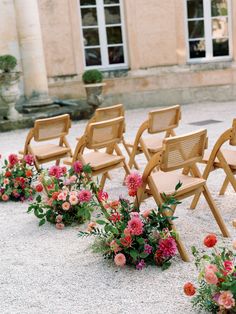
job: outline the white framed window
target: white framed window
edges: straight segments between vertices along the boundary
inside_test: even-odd
[[[199,62],[223,60],[230,60],[232,57],[232,45],[231,32],[232,28],[231,15],[231,0],[184,0],[186,3],[186,9],[187,23],[186,23],[188,59],[189,62]]]
[[[82,32],[84,55],[84,63],[86,68],[103,68],[101,69],[127,68],[127,57],[123,7],[123,0],[79,0],[81,18]]]

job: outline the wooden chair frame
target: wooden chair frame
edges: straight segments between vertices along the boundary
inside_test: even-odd
[[[148,150],[146,146],[145,141],[142,137],[144,132],[146,131],[150,134],[157,134],[165,132],[165,134],[164,138],[165,138],[176,135],[174,129],[175,128],[177,128],[181,119],[181,109],[180,105],[176,105],[171,107],[163,108],[149,112],[149,118],[145,121],[142,124],[139,128],[135,138],[134,144],[129,146],[133,147],[132,148],[132,151],[130,156],[129,165],[131,169],[135,162],[135,156],[139,154],[144,154],[147,160],[148,162],[154,154]],[[171,125],[163,127],[158,128],[156,131],[154,127],[154,116],[160,114],[171,112],[171,111],[175,112],[175,122]]]
[[[86,164],[85,158],[83,157],[85,149],[93,150],[99,153],[99,149],[106,148],[106,154],[114,155],[114,151],[118,157],[120,156],[124,158],[123,160],[115,165],[109,166],[102,169],[96,170],[92,170],[92,175],[95,176],[102,174],[102,177],[100,183],[100,188],[103,189],[107,177],[108,171],[118,168],[123,167],[126,173],[126,175],[130,174],[130,170],[125,160],[125,158],[122,153],[118,145],[117,145],[121,140],[123,136],[124,121],[124,117],[120,117],[108,120],[99,122],[92,122],[87,125],[84,135],[79,139],[72,158],[70,161],[66,160],[63,162],[68,165],[72,165],[76,160],[80,160],[84,164]],[[121,124],[119,126],[119,134],[117,138],[99,143],[93,144],[93,128],[100,128],[112,126],[117,124]],[[101,151],[100,154],[104,154]]]
[[[151,158],[146,167],[143,173],[142,179],[143,183],[137,194],[136,203],[141,203],[143,200],[152,196],[159,207],[164,201],[163,197],[158,188],[151,174],[156,167],[160,171],[168,172],[170,171],[165,165],[168,158],[168,145],[170,141],[176,141],[176,145],[178,145],[179,141],[185,137],[198,134],[203,135],[204,139],[202,145],[202,156],[197,158],[193,158],[192,160],[188,160],[180,166],[172,167],[171,171],[188,167],[189,170],[191,170],[191,174],[194,178],[198,178],[203,179],[200,172],[196,164],[202,158],[206,143],[206,130],[202,130],[200,131],[194,132],[184,136],[179,136],[167,139],[164,139],[163,146],[163,150],[157,153]],[[198,193],[203,193],[203,194],[220,229],[224,237],[228,237],[230,236],[225,224],[217,207],[206,185],[206,181],[202,180],[201,184],[196,185],[196,188],[190,187],[183,190],[179,189],[176,194],[175,198],[178,200],[182,200]],[[180,238],[178,236],[177,241],[178,250],[181,256],[184,261],[189,261],[189,257],[185,248]],[[167,217],[171,217],[175,211],[176,207],[177,206],[173,207],[173,212],[168,211],[164,211],[164,215]],[[171,226],[173,230],[177,230],[172,220],[170,220]],[[185,152],[182,150],[181,154]],[[179,182],[177,180],[176,184]],[[174,192],[174,186],[173,189]]]
[[[203,177],[206,181],[210,174],[210,172],[214,171],[218,169],[223,169],[226,175],[226,177],[220,190],[219,194],[224,195],[229,184],[231,184],[236,193],[236,179],[233,174],[236,174],[236,170],[230,167],[225,158],[224,153],[224,149],[222,149],[223,144],[227,142],[232,146],[236,146],[236,119],[234,119],[231,128],[225,131],[219,138],[216,142],[213,148],[203,173]],[[192,202],[191,207],[193,209],[195,208],[199,200],[200,196],[198,193],[194,198]],[[235,162],[236,160],[236,150],[235,152]]]
[[[34,126],[29,132],[26,138],[25,144],[24,146],[24,150],[19,152],[20,154],[24,155],[31,154],[34,156],[35,160],[34,159],[36,169],[39,171],[40,167],[40,164],[42,164],[56,160],[56,164],[59,165],[61,159],[69,155],[71,157],[72,157],[72,153],[71,148],[67,140],[66,136],[68,133],[71,126],[71,123],[70,116],[67,114],[59,116],[43,119],[41,119],[35,120]],[[31,143],[32,139],[36,142],[41,142],[46,141],[53,140],[55,139],[59,139],[59,143],[58,146],[68,148],[68,152],[64,154],[60,154],[56,156],[50,157],[40,160],[35,155],[32,148]],[[45,126],[55,124],[58,122],[60,122],[64,120],[65,122],[64,131],[59,134],[60,135],[55,134],[50,136],[50,135],[43,138],[42,137],[41,139],[39,134],[41,125]]]

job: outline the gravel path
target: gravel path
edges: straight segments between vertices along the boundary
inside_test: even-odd
[[[0,203],[1,216],[0,221],[0,300],[1,308],[0,313],[7,314],[55,314],[76,313],[83,314],[87,313],[112,314],[118,313],[139,314],[148,313],[188,314],[197,312],[192,310],[190,300],[182,294],[182,286],[187,281],[196,280],[197,275],[193,262],[185,263],[177,256],[174,260],[171,268],[164,272],[154,267],[149,267],[140,272],[130,268],[118,269],[110,262],[106,261],[99,255],[93,254],[90,249],[91,239],[81,239],[77,238],[78,228],[68,228],[62,231],[56,230],[54,226],[47,224],[39,228],[37,219],[32,215],[26,214],[27,204],[10,203]],[[184,201],[177,209],[177,226],[186,246],[190,250],[191,245],[202,246],[202,239],[209,232],[215,232],[219,237],[219,241],[230,245],[231,239],[223,239],[205,201],[202,197],[195,211],[188,209],[191,199]],[[230,127],[234,116],[235,104],[231,103],[211,103],[187,105],[182,108],[183,112],[181,125],[177,133],[180,134],[201,128],[188,123],[201,120],[212,119],[223,121],[219,124],[208,124],[209,148],[213,145],[216,139],[222,131]],[[236,238],[236,230],[231,227],[232,218],[236,218],[235,204],[236,196],[231,187],[223,198],[217,195],[224,178],[222,171],[218,171],[210,175],[208,186],[221,211],[233,238]],[[22,148],[28,130],[19,130],[0,134],[0,152],[5,156]],[[127,139],[133,140],[138,127],[146,117],[147,113],[151,108],[127,111],[126,117],[127,125]],[[111,196],[126,195],[126,191],[122,184],[122,175],[117,171],[113,171],[112,176],[113,180],[107,183],[107,191]],[[70,144],[75,147],[75,138],[83,133],[86,120],[73,123],[69,139]],[[140,155],[138,160],[142,168],[145,164],[145,160]],[[154,206],[154,200],[149,200],[147,206]]]

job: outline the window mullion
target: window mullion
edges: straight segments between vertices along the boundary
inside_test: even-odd
[[[210,59],[213,57],[212,38],[212,27],[211,8],[211,0],[205,0],[204,2],[203,0],[204,6],[204,20],[205,38],[206,55],[206,59]]]
[[[109,65],[108,59],[107,42],[106,27],[105,22],[105,18],[104,9],[103,0],[97,0],[97,8],[98,20],[99,30],[100,44],[101,50],[102,66],[105,67]]]

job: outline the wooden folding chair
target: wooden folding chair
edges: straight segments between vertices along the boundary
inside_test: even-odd
[[[90,119],[87,125],[88,125],[92,122],[99,122],[104,121],[115,118],[125,116],[125,113],[123,104],[117,104],[117,105],[106,107],[96,109],[96,110],[93,117]],[[131,149],[126,142],[124,138],[124,134],[121,140],[121,143],[124,147],[129,157],[131,156]],[[136,169],[139,169],[138,165],[137,165],[136,161],[134,161],[134,165]],[[125,125],[124,127],[124,132],[125,134]]]
[[[219,138],[215,144],[211,153],[206,152],[202,161],[206,165],[205,169],[203,173],[203,177],[206,181],[208,179],[210,172],[219,169],[223,169],[226,175],[224,182],[220,190],[220,195],[224,195],[224,194],[230,182],[235,192],[236,192],[236,180],[234,176],[236,172],[236,151],[228,149],[222,149],[223,143],[224,145],[227,141],[230,146],[236,146],[236,119],[234,119],[231,128],[225,131]],[[198,193],[194,198],[190,208],[194,209],[199,201],[200,196]]]
[[[206,185],[206,180],[201,175],[196,163],[202,160],[203,155],[206,143],[207,130],[201,130],[185,135],[168,138],[163,140],[163,150],[157,153],[151,158],[146,167],[143,174],[143,185],[139,190],[137,196],[137,201],[141,201],[146,198],[152,196],[158,205],[160,205],[164,202],[163,193],[164,193],[168,196],[175,193],[175,187],[179,181],[183,184],[181,187],[176,193],[175,199],[180,200],[202,192],[222,232],[223,236],[228,237],[229,233],[212,197]],[[178,248],[181,256],[184,261],[189,261],[189,257],[181,240],[178,237],[177,242]],[[173,212],[163,210],[165,215],[169,217],[174,214],[175,208],[173,208]],[[172,221],[170,220],[173,229],[176,229]],[[188,171],[177,171],[175,170],[188,169]],[[156,167],[159,171],[152,172]],[[192,175],[187,174],[191,171]]]
[[[121,140],[123,136],[124,120],[124,116],[100,122],[93,122],[87,125],[84,135],[80,138],[76,147],[73,157],[64,161],[64,163],[68,165],[72,165],[76,160],[80,160],[84,164],[90,164],[92,171],[92,175],[96,176],[103,173],[100,183],[100,188],[103,189],[107,175],[108,171],[118,168],[123,167],[126,173],[126,174],[130,174],[130,170],[120,149],[118,145],[117,145]],[[86,153],[84,151],[86,148],[94,151]],[[106,149],[105,153],[99,150],[104,148]]]
[[[36,169],[39,170],[41,164],[42,164],[56,160],[56,164],[59,165],[61,159],[73,155],[69,144],[66,138],[69,132],[71,125],[70,116],[67,114],[58,116],[50,118],[42,119],[35,120],[33,129],[32,127],[29,132],[27,136],[24,148],[20,153],[24,155],[28,154],[32,154],[34,156]],[[51,140],[56,140],[56,139],[60,140],[58,144],[49,143],[40,145],[31,146],[32,139],[36,142],[47,142]]]
[[[181,109],[179,105],[160,109],[158,109],[150,112],[147,121],[143,122],[138,131],[133,145],[126,144],[133,148],[130,158],[129,165],[131,169],[135,161],[135,156],[144,153],[148,162],[152,156],[159,151],[162,150],[163,137],[158,136],[161,133],[165,133],[164,138],[171,136],[175,136],[174,129],[178,127],[181,116]],[[156,134],[147,138],[143,138],[143,134],[146,130],[150,134]]]

